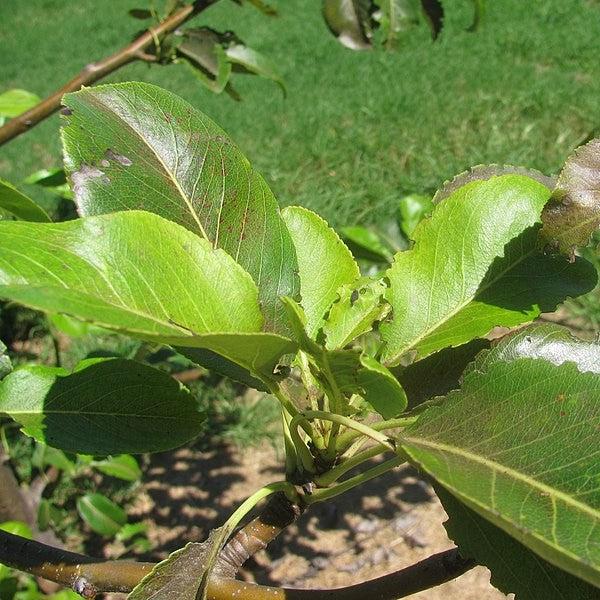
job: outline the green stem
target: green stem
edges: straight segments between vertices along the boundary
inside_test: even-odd
[[[223,526],[224,531],[233,531],[244,517],[263,499],[277,492],[283,492],[289,500],[295,504],[301,503],[301,499],[294,485],[286,481],[281,481],[269,484],[261,488],[249,497],[232,513]]]
[[[292,432],[305,421],[312,419],[318,419],[327,420],[344,426],[372,439],[378,443],[383,445],[394,452],[396,448],[394,441],[389,438],[384,434],[376,430],[371,427],[345,416],[324,411],[306,411],[295,416],[290,423],[290,428]]]
[[[378,432],[401,427],[407,427],[416,421],[418,417],[403,417],[371,423],[368,427],[373,431]],[[360,432],[355,429],[354,430],[345,432],[338,437],[336,445],[336,451],[339,452],[343,451],[348,448],[353,441],[360,436]]]
[[[289,424],[291,420],[291,417],[285,408],[281,406],[282,427],[284,438],[285,452],[286,476],[289,477],[296,472],[298,465],[298,458],[296,449],[290,433]]]
[[[347,472],[366,461],[387,452],[390,449],[380,444],[365,450],[346,460],[329,471],[315,478],[314,481],[319,487],[327,487],[336,481]]]
[[[398,466],[407,461],[407,456],[403,454],[391,459],[366,471],[344,481],[333,487],[320,489],[316,490],[312,495],[308,495],[304,497],[304,502],[309,505],[324,501],[339,495],[372,479]]]

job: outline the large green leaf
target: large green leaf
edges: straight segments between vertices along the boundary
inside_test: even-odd
[[[65,164],[74,188],[75,200],[82,215],[92,215],[128,209],[141,209],[153,212],[182,225],[227,252],[249,272],[258,286],[266,330],[280,332],[287,330],[279,296],[296,296],[298,291],[297,266],[293,244],[279,213],[276,201],[267,184],[223,131],[208,118],[176,95],[151,85],[140,83],[126,83],[89,88],[65,96],[64,103],[70,113],[62,130]]]
[[[49,222],[50,218],[45,211],[27,196],[15,188],[10,182],[0,179],[0,209],[9,213],[18,219],[36,222]]]
[[[166,373],[134,361],[122,359],[91,359],[81,362],[74,372],[70,373],[64,369],[37,365],[16,370],[0,384],[0,412],[5,412],[22,425],[23,431],[39,441],[68,452],[99,455],[164,451],[185,443],[200,433],[204,419],[197,409],[195,400],[184,387]]]
[[[442,403],[423,412],[416,424],[404,430],[402,445],[415,462],[471,508],[552,564],[600,587],[600,545],[597,541],[600,528],[600,376],[586,369],[598,357],[598,344],[576,345],[578,352],[570,352],[568,343],[560,353],[554,341],[558,333],[549,335],[547,343],[539,329],[533,329],[530,336],[536,340],[524,359],[516,352],[511,353],[506,349],[518,347],[517,338],[509,338],[476,360],[464,377],[461,389],[450,393]],[[553,353],[553,362],[546,360],[548,352]],[[537,358],[533,348],[537,348],[541,358]]]
[[[180,346],[209,349],[259,375],[270,376],[277,357],[290,351],[290,340],[274,334],[261,333],[263,318],[259,309],[256,286],[248,274],[225,252],[213,249],[209,243],[182,227],[150,213],[129,211],[55,224],[36,224],[17,222],[0,222],[0,296],[12,299],[34,308],[54,313],[63,313],[147,340]]]
[[[397,364],[405,353],[413,349],[420,357],[451,344],[429,344],[424,352],[418,347],[427,343],[429,336],[443,334],[444,325],[473,301],[490,267],[496,258],[503,256],[506,244],[537,222],[543,207],[550,194],[548,188],[528,177],[517,175],[506,175],[471,182],[459,188],[436,207],[431,217],[421,222],[413,233],[415,244],[411,250],[398,253],[391,268],[386,272],[390,283],[388,298],[393,310],[393,318],[381,328],[386,345],[383,352],[383,360],[388,364]],[[466,338],[457,342],[462,343],[487,332],[491,328],[487,326],[480,331],[474,326],[464,333]]]
[[[573,255],[575,248],[586,245],[591,235],[600,225],[600,137],[577,149],[568,159],[559,177],[557,185],[551,200],[545,208],[542,218],[544,225],[540,235],[543,244],[567,254]]]
[[[491,583],[505,594],[515,593],[515,600],[596,600],[599,594],[598,589],[543,560],[516,540],[469,508],[438,484],[435,488],[449,519],[444,525],[450,538],[456,543],[462,556],[472,558],[489,568],[491,572]]]
[[[358,266],[347,247],[321,217],[306,209],[299,207],[288,207],[282,211],[283,218],[289,230],[295,246],[299,266],[301,303],[307,318],[306,328],[309,336],[315,337],[319,329],[323,325],[325,314],[337,296],[337,291],[342,285],[351,283],[360,277]]]

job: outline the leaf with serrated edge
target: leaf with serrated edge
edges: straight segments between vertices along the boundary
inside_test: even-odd
[[[549,196],[549,189],[526,176],[507,175],[469,183],[456,191],[443,202],[438,204],[430,217],[420,222],[413,234],[415,245],[411,250],[397,254],[393,264],[386,274],[390,282],[387,298],[392,307],[393,315],[391,321],[382,325],[381,330],[386,343],[381,360],[388,365],[398,364],[403,354],[410,350],[417,350],[420,344],[473,301],[488,270],[496,258],[504,254],[505,245],[537,222],[542,209]],[[473,330],[465,341],[478,336]],[[486,329],[478,334],[485,335]]]
[[[600,585],[600,545],[596,543],[600,529],[600,408],[600,376],[585,370],[591,358],[598,356],[598,345],[588,344],[589,358],[583,345],[578,345],[578,353],[566,353],[552,363],[544,358],[548,354],[541,336],[536,345],[541,358],[521,358],[517,353],[512,361],[506,347],[515,345],[515,338],[510,338],[479,357],[465,375],[461,389],[450,393],[442,403],[423,412],[416,424],[404,430],[401,442],[411,459],[471,508],[549,562],[596,586]],[[553,345],[552,334],[547,344]]]
[[[441,486],[437,485],[435,490],[449,518],[444,524],[449,537],[456,543],[462,556],[472,558],[491,570],[491,584],[506,594],[515,593],[515,600],[596,600],[598,596],[598,589],[543,560],[516,540],[459,501]]]
[[[541,244],[569,255],[573,255],[575,248],[587,245],[591,235],[600,225],[600,138],[596,138],[577,149],[573,155],[568,158],[559,177],[556,188],[550,201],[545,208],[542,217],[543,227],[540,233]]]
[[[278,298],[284,295],[295,297],[298,291],[297,266],[293,244],[279,213],[276,201],[268,186],[222,129],[178,96],[154,86],[143,83],[125,83],[99,86],[66,95],[63,101],[69,112],[62,133],[66,169],[73,185],[76,202],[81,215],[94,215],[123,210],[143,209],[157,214],[182,225],[228,253],[252,276],[258,287],[266,331],[286,332],[286,325]]]
[[[184,228],[151,213],[127,211],[55,224],[38,224],[15,222],[0,222],[0,297],[9,298],[31,307],[53,313],[63,313],[146,340],[179,346],[206,348],[246,368],[256,376],[270,376],[278,357],[293,350],[294,346],[286,337],[261,332],[263,318],[259,309],[256,286],[248,274],[228,255]]]
[[[109,455],[164,451],[179,446],[197,436],[201,431],[205,417],[198,412],[195,400],[185,388],[166,373],[134,361],[122,359],[91,359],[81,362],[72,374],[64,369],[37,365],[18,369],[4,379],[0,386],[0,412],[6,413],[21,425],[23,432],[39,441],[67,452],[98,455]]]
[[[0,179],[0,209],[9,213],[18,219],[36,222],[50,222],[50,219],[46,212],[31,199],[16,188],[10,182]]]
[[[335,232],[323,219],[311,211],[300,207],[288,207],[281,212],[294,242],[299,266],[301,303],[307,318],[306,328],[308,335],[314,338],[322,325],[325,314],[337,296],[337,291],[342,285],[351,283],[360,277],[359,267],[348,249]]]
[[[338,291],[338,299],[333,303],[325,320],[323,331],[326,337],[325,345],[328,350],[338,349],[342,348],[361,335],[371,330],[375,321],[383,319],[389,311],[389,306],[384,300],[384,294],[387,288],[384,282],[380,280],[376,281],[365,279],[361,279],[353,283],[342,286]]]

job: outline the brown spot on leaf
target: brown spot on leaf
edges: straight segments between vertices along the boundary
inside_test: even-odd
[[[90,182],[94,180],[98,180],[102,183],[110,183],[110,180],[103,171],[93,166],[83,163],[78,170],[72,173],[71,178],[73,186],[73,191],[76,196],[84,192]]]

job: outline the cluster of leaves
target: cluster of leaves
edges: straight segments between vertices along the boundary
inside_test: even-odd
[[[512,328],[529,322],[566,299],[589,291],[596,285],[596,269],[575,252],[600,225],[599,140],[593,140],[570,158],[557,182],[532,170],[494,166],[476,168],[443,185],[430,206],[420,201],[418,213],[432,212],[413,228],[409,218],[403,220],[408,247],[394,254],[384,274],[364,277],[346,245],[321,217],[299,206],[279,210],[270,188],[220,128],[177,96],[148,84],[129,83],[88,88],[65,97],[66,113],[62,134],[66,169],[81,219],[52,224],[12,187],[6,195],[11,213],[23,219],[23,206],[34,219],[0,222],[0,296],[45,312],[63,314],[148,342],[168,345],[198,364],[278,397],[284,415],[287,477],[294,483],[313,481],[318,488],[304,499],[310,504],[363,481],[361,474],[330,488],[358,459],[358,445],[369,436],[433,476],[450,516],[448,531],[465,553],[492,567],[496,586],[521,598],[559,598],[567,584],[581,598],[593,598],[600,581],[600,549],[595,542],[600,516],[598,345],[575,340],[562,328],[546,325],[525,328],[482,353],[483,339],[497,326]],[[19,422],[26,433],[61,450],[97,455],[160,451],[183,443],[202,432],[204,418],[189,392],[165,372],[129,359],[97,359],[84,361],[73,372],[38,366],[19,368],[0,385],[0,409]],[[193,573],[189,597],[197,597],[227,533],[225,528],[210,545],[203,574]],[[152,596],[167,579],[161,569],[130,596],[138,600]]]
[[[323,15],[330,30],[344,46],[356,50],[369,49],[380,43],[389,49],[395,47],[403,36],[413,28],[425,23],[429,26],[433,40],[437,38],[443,28],[444,8],[441,0],[323,0]],[[473,0],[474,13],[473,21],[467,30],[475,31],[479,26],[485,11],[485,0]]]

